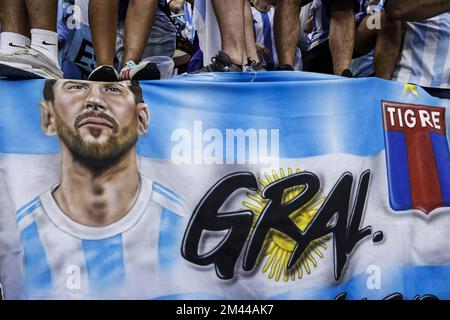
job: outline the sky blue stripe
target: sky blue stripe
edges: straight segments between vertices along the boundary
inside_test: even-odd
[[[164,190],[156,186],[155,186],[153,190],[154,191],[158,193],[172,201],[181,205],[183,204],[181,200],[176,198],[175,198],[169,194]]]
[[[398,292],[403,294],[405,300],[411,300],[418,295],[423,296],[429,294],[436,295],[439,299],[446,300],[450,299],[450,290],[448,284],[450,281],[450,265],[438,265],[436,266],[410,266],[388,267],[381,268],[381,285],[380,289],[368,289],[367,284],[369,274],[365,273],[354,276],[347,281],[342,283],[337,283],[336,286],[328,287],[313,288],[306,290],[300,290],[292,291],[268,297],[268,299],[325,299],[323,300],[335,299],[337,295],[347,292],[347,300],[360,300],[364,298],[371,300],[379,300]]]
[[[165,191],[169,194],[178,199],[181,201],[182,200],[180,196],[172,190],[166,187],[160,183],[155,181],[154,182],[154,186],[159,188]]]
[[[35,205],[37,204],[35,203],[40,203],[39,197],[37,197],[35,198],[26,204],[25,204],[18,209],[16,211],[16,219],[17,219],[21,216],[26,212],[29,212],[29,208]]]
[[[412,43],[410,45],[408,49],[412,49],[412,61],[417,63],[411,67],[411,71],[412,70],[410,78],[409,83],[415,83],[415,84],[419,83],[422,76],[424,63],[425,63],[424,59],[424,55],[426,44],[426,37],[428,29],[420,25],[414,25],[412,30],[414,30],[413,32],[409,31],[413,35],[412,39]],[[429,22],[425,22],[422,24],[431,23]]]
[[[25,288],[27,296],[31,297],[48,296],[51,290],[52,282],[51,270],[48,264],[45,250],[39,236],[38,228],[36,222],[33,222],[21,232],[21,236],[24,252],[24,264]]]
[[[446,19],[442,15],[439,19],[439,34],[438,38],[436,55],[434,64],[433,68],[432,81],[431,87],[440,87],[444,84],[449,85],[445,82],[444,75],[447,76],[450,72],[444,68],[445,66],[450,45],[450,19]]]
[[[18,209],[16,211],[16,215],[18,216],[26,209],[31,206],[36,202],[40,201],[39,198],[40,197],[37,197],[35,198],[31,201],[22,206]]]
[[[17,223],[18,223],[24,219],[27,216],[32,213],[35,209],[40,207],[41,205],[40,201],[36,201],[38,202],[35,202],[29,207],[25,210],[20,213],[17,217]]]
[[[185,22],[187,22],[189,26],[193,26],[192,16],[190,10],[188,8],[189,4],[186,3],[183,8],[183,12],[184,14],[183,19],[184,17]]]
[[[158,248],[158,254],[159,256],[158,263],[162,271],[174,266],[177,261],[179,261],[179,257],[181,248],[181,243],[184,232],[184,226],[182,223],[183,221],[181,217],[175,213],[165,208],[161,212],[161,218],[159,235]]]
[[[87,267],[89,283],[89,286],[92,291],[99,294],[103,293],[108,294],[107,290],[111,290],[123,283],[125,279],[125,270],[123,252],[123,243],[122,234],[101,240],[82,240],[82,245]]]
[[[393,210],[400,211],[407,210],[412,208],[412,203],[409,174],[407,153],[405,135],[403,132],[386,132],[386,148],[389,186],[389,194],[390,204]]]
[[[446,136],[440,135],[436,133],[430,133],[430,136],[433,147],[437,168],[439,175],[440,187],[443,200],[443,206],[450,207],[450,154],[448,142]]]
[[[199,13],[203,20],[203,22],[205,22],[206,16],[206,1],[208,0],[197,0],[195,3],[195,7],[194,7]]]
[[[171,159],[171,154],[176,142],[171,141],[172,133],[178,129],[186,129],[193,135],[193,121],[202,121],[204,130],[218,128],[224,137],[227,129],[280,129],[280,158],[301,158],[333,153],[342,153],[360,156],[373,156],[384,150],[383,128],[380,107],[382,100],[437,106],[449,105],[446,101],[431,97],[419,88],[420,98],[403,94],[403,84],[377,79],[344,79],[339,77],[299,72],[282,73],[276,72],[266,72],[251,76],[243,73],[184,76],[169,80],[141,82],[145,99],[149,104],[152,115],[148,134],[139,139],[138,150],[140,155],[155,159]],[[44,136],[40,127],[40,114],[38,104],[42,96],[43,80],[19,81],[1,80],[0,85],[2,104],[0,111],[0,154],[46,155],[60,153],[58,138]],[[17,99],[23,92],[28,92],[25,98]]]
[[[272,40],[272,27],[270,21],[269,14],[267,13],[260,12],[263,24],[263,28],[264,44],[267,49],[271,52],[269,59],[267,62],[267,66],[270,70],[274,68],[274,56]]]
[[[380,268],[381,273],[380,276],[381,284],[379,289],[375,288],[369,289],[367,285],[368,277],[372,274],[364,273],[355,275],[348,280],[331,286],[312,287],[307,290],[301,289],[301,282],[309,280],[307,277],[299,281],[299,289],[295,290],[290,289],[289,291],[273,295],[269,295],[263,299],[274,300],[333,300],[339,295],[343,293],[347,293],[347,300],[360,300],[366,298],[369,300],[380,300],[395,293],[402,293],[404,300],[412,300],[417,296],[421,297],[431,294],[442,300],[450,300],[450,290],[448,286],[450,279],[450,265],[437,265],[435,266],[407,266],[385,267]],[[205,288],[204,292],[184,293],[174,293],[170,295],[158,297],[157,300],[193,300],[197,299],[212,300],[218,300],[235,299],[230,292],[221,291],[221,296],[214,294],[212,289]],[[260,293],[256,292],[253,299],[261,299]]]

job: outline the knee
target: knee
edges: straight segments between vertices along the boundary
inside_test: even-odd
[[[398,5],[398,1],[389,1],[386,5],[385,9],[389,18],[395,20],[401,20],[403,17],[407,12],[407,6],[403,5]]]
[[[330,7],[332,12],[338,12],[336,11],[345,12],[349,12],[353,13],[355,12],[354,1],[352,0],[333,0],[331,1],[331,5]]]
[[[282,7],[286,9],[286,10],[289,9],[290,10],[289,12],[295,13],[300,11],[302,1],[300,0],[279,0],[278,3],[278,7]]]
[[[380,11],[380,24],[381,28],[377,31],[379,32],[388,33],[401,33],[401,21],[394,19],[384,11]]]

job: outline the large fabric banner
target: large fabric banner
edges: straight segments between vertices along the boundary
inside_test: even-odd
[[[450,158],[447,127],[450,101],[433,98],[420,88],[377,79],[353,79],[297,72],[268,73],[216,74],[178,77],[170,80],[135,83],[99,83],[69,80],[49,81],[0,81],[0,277],[4,298],[15,299],[372,299],[397,298],[401,299],[450,298]]]

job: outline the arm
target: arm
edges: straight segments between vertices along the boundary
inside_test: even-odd
[[[395,19],[408,21],[429,19],[430,18],[446,12],[450,10],[450,0],[413,0],[415,1],[407,0],[387,0],[385,5],[386,11],[391,18]]]

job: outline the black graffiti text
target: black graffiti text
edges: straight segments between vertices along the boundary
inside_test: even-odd
[[[296,245],[289,259],[288,268],[293,266],[311,242],[332,233],[334,240],[334,261],[335,279],[339,280],[350,255],[357,244],[372,233],[371,226],[360,228],[368,192],[370,179],[370,171],[366,171],[360,177],[353,203],[351,198],[354,178],[351,173],[344,173],[336,183],[323,204],[306,230],[302,232],[289,217],[294,212],[304,206],[314,198],[320,189],[320,180],[316,174],[309,172],[302,172],[277,180],[265,188],[262,192],[262,198],[269,200],[252,231],[253,211],[245,210],[230,212],[219,212],[220,208],[235,191],[242,189],[257,191],[257,179],[252,173],[246,172],[233,173],[223,178],[212,187],[205,195],[195,209],[188,226],[185,232],[181,251],[184,258],[195,264],[204,266],[214,263],[217,276],[222,279],[233,279],[236,262],[245,246],[245,251],[242,268],[246,271],[251,271],[255,267],[258,257],[262,250],[265,239],[270,230],[274,229],[285,234],[295,241]],[[204,231],[228,231],[225,236],[216,247],[204,254],[198,254],[202,235]],[[287,203],[282,203],[283,191],[296,186],[304,186],[303,191],[291,201]]]

